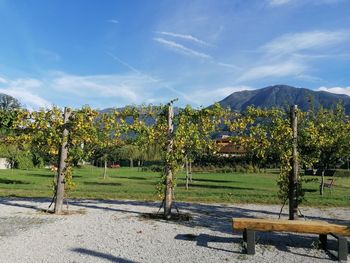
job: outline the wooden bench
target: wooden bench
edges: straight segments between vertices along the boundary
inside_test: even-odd
[[[251,255],[255,254],[255,231],[272,232],[290,232],[314,234],[318,234],[323,249],[327,250],[327,235],[331,235],[337,238],[338,242],[338,261],[347,260],[348,250],[348,246],[346,236],[350,236],[350,226],[332,224],[321,221],[312,221],[290,220],[265,219],[249,218],[233,218],[232,226],[234,231],[237,230],[243,231],[243,239],[247,244],[247,254]]]
[[[327,188],[329,188],[331,191],[334,185],[335,179],[333,178],[334,179],[329,179],[324,183],[324,187]]]

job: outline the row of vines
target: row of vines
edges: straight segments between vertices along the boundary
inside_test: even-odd
[[[211,154],[215,155],[218,150],[213,135],[222,132],[231,135],[230,140],[239,147],[243,147],[254,162],[261,163],[272,159],[277,160],[280,167],[280,175],[278,181],[280,198],[283,202],[287,199],[290,188],[288,177],[292,170],[293,144],[296,140],[293,136],[289,111],[278,109],[264,109],[249,107],[243,114],[215,105],[210,108],[193,109],[189,107],[173,109],[173,101],[166,105],[154,106],[127,107],[122,110],[116,110],[106,113],[102,113],[88,107],[63,110],[57,107],[35,111],[21,109],[1,110],[0,120],[1,130],[1,145],[14,146],[21,149],[33,149],[60,166],[55,181],[55,213],[61,213],[64,193],[74,186],[72,178],[72,167],[80,160],[85,160],[94,155],[106,156],[112,150],[127,145],[132,145],[142,152],[152,151],[155,147],[161,150],[161,157],[165,165],[157,188],[164,207],[164,216],[170,219],[177,173],[183,164],[199,155]],[[331,110],[323,109],[296,112],[298,130],[297,145],[299,166],[310,167],[317,163],[324,171],[330,165],[350,156],[350,121],[342,106],[338,106]],[[296,189],[298,202],[302,202],[303,194],[300,179]]]

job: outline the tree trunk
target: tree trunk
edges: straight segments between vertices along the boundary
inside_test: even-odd
[[[298,208],[298,198],[297,194],[298,182],[298,161],[297,140],[297,105],[293,105],[291,108],[291,126],[293,133],[293,154],[291,162],[292,160],[291,166],[292,164],[292,169],[289,176],[289,220],[293,220],[297,218],[298,216],[297,212]]]
[[[325,169],[322,169],[321,178],[320,191],[320,195],[323,195],[324,191],[324,186],[325,178],[324,180],[325,173]]]
[[[171,161],[169,158],[166,158],[166,176],[165,185],[166,183],[165,192],[164,211],[164,215],[165,219],[170,219],[171,217],[171,212],[173,200],[173,169]],[[169,105],[168,112],[168,130],[167,151],[167,157],[171,156],[173,149],[173,115],[174,117],[173,109],[171,105]]]
[[[186,174],[186,190],[188,190],[189,186],[189,164],[187,156],[185,160]]]
[[[103,179],[106,179],[107,175],[107,161],[105,158],[104,163],[104,168]]]
[[[54,213],[56,214],[60,214],[62,213],[62,209],[64,197],[65,178],[65,174],[67,166],[66,161],[68,153],[68,145],[67,141],[68,135],[68,130],[66,126],[66,124],[68,121],[69,117],[71,113],[69,109],[65,107],[64,112],[64,117],[63,115],[64,121],[62,137],[62,144],[60,149],[58,173],[57,175],[56,188],[56,196],[54,209]]]
[[[133,168],[134,164],[133,166],[133,158],[130,158],[130,168]]]

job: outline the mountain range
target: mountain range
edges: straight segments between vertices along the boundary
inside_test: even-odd
[[[305,111],[313,107],[316,109],[321,107],[328,108],[334,107],[337,103],[341,103],[344,105],[346,113],[350,114],[350,96],[340,94],[336,94],[323,91],[315,91],[304,88],[297,88],[286,85],[275,85],[259,89],[251,90],[246,90],[232,93],[231,95],[218,102],[221,106],[237,111],[244,111],[247,107],[252,105],[256,107],[267,108],[275,107],[284,108],[288,108],[292,105],[298,105],[298,107]]]
[[[292,105],[299,105],[297,106],[305,112],[311,108],[317,109],[321,107],[328,108],[336,107],[334,106],[341,102],[344,106],[346,114],[350,114],[350,96],[342,94],[336,94],[323,91],[316,91],[304,88],[298,88],[286,85],[275,85],[259,89],[238,91],[233,93],[222,100],[218,102],[221,106],[225,108],[229,107],[233,110],[241,112],[246,110],[248,106],[253,106],[263,108],[270,108],[275,107],[287,109]],[[17,99],[5,94],[0,93],[0,108],[13,108],[20,107],[20,104]],[[114,108],[107,108],[99,111],[102,113],[106,113],[111,112]],[[178,112],[178,108],[174,108],[174,112]],[[124,108],[119,108],[120,110]]]

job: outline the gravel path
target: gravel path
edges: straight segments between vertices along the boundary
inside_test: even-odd
[[[0,262],[120,262],[124,263],[135,262],[273,262],[334,262],[335,258],[323,251],[316,248],[317,236],[313,235],[266,233],[257,233],[256,255],[248,256],[242,253],[241,234],[232,234],[230,219],[234,217],[254,216],[267,218],[277,218],[280,207],[267,205],[225,205],[191,204],[183,203],[177,204],[182,212],[188,213],[193,217],[188,221],[167,222],[162,220],[144,218],[144,213],[155,213],[158,209],[159,203],[152,203],[133,201],[117,201],[77,200],[71,203],[69,209],[74,214],[63,216],[57,216],[40,212],[48,206],[48,200],[37,199],[33,200],[0,198]],[[350,216],[350,208],[333,208],[327,209],[303,208],[302,212],[310,219],[318,219],[349,224]],[[330,240],[330,246],[335,248],[336,240]]]

